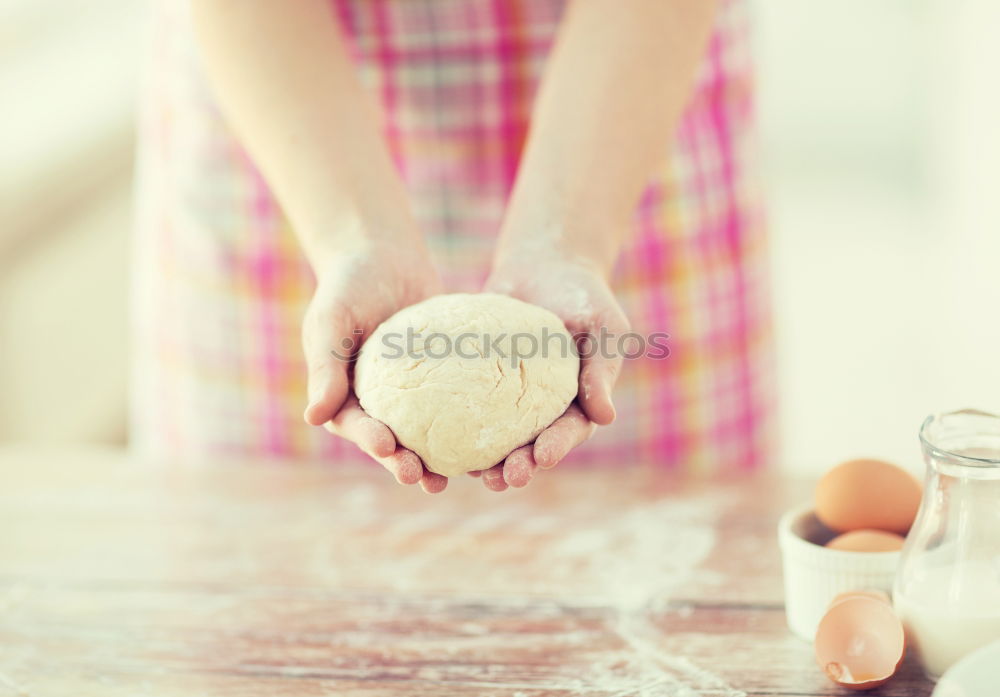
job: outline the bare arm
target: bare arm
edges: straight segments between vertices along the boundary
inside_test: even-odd
[[[570,0],[542,81],[519,173],[505,217],[488,289],[508,293],[548,308],[561,317],[573,334],[597,334],[601,328],[618,337],[629,330],[628,322],[608,286],[608,278],[629,225],[634,207],[656,164],[665,158],[688,97],[714,16],[714,0]],[[484,472],[485,486],[498,491],[510,486],[525,486],[537,468],[551,468],[593,432],[596,424],[609,424],[616,416],[610,395],[622,365],[622,357],[598,353],[582,360],[578,398],[562,417],[540,434],[534,443],[515,450],[504,463]]]
[[[193,0],[195,29],[207,73],[225,116],[264,174],[294,226],[314,266],[320,265],[331,255],[345,250],[352,251],[370,241],[387,240],[419,244],[404,192],[378,128],[378,108],[359,83],[330,3],[326,0],[297,0],[289,3],[266,0]]]
[[[573,0],[568,6],[539,91],[526,150],[505,221],[499,260],[520,255],[523,248],[543,248],[589,262],[606,274],[613,263],[637,200],[655,165],[665,157],[687,99],[714,18],[714,0]]]
[[[447,479],[427,471],[415,454],[397,444],[391,430],[362,411],[350,387],[347,352],[393,312],[441,291],[438,279],[408,207],[405,191],[380,133],[377,109],[358,81],[329,0],[192,0],[196,34],[206,70],[224,115],[268,181],[295,230],[317,277],[317,288],[303,322],[303,341],[308,370],[308,400],[304,420],[350,439],[404,483],[420,482],[426,491],[442,491]]]

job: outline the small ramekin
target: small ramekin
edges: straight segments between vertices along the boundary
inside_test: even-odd
[[[843,592],[858,590],[879,590],[891,595],[893,583],[900,556],[900,551],[876,552],[859,552],[830,549],[822,546],[837,535],[817,519],[810,504],[804,504],[790,510],[781,517],[778,529],[779,545],[782,553],[786,617],[789,628],[800,637],[813,641],[818,624],[834,597]]]

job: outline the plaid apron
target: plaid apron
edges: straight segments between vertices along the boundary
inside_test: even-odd
[[[347,459],[362,457],[355,447],[303,422],[306,371],[300,345],[300,321],[315,283],[292,232],[262,177],[221,119],[202,76],[184,0],[161,0],[156,6],[141,104],[137,173],[137,220],[134,249],[131,441],[146,456],[202,460],[220,456]],[[666,164],[652,178],[635,212],[633,233],[617,262],[612,285],[636,332],[669,332],[669,358],[628,360],[614,395],[619,419],[569,456],[572,462],[594,461],[609,466],[633,462],[706,470],[753,468],[773,455],[774,392],[765,235],[758,207],[751,138],[751,80],[744,1],[723,2],[690,99]],[[349,40],[363,83],[378,97],[385,113],[385,134],[448,290],[478,290],[483,283],[527,128],[531,101],[563,7],[559,0],[334,0],[333,5]]]

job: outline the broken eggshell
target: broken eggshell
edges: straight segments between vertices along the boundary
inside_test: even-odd
[[[876,591],[855,591],[837,595],[818,625],[815,640],[815,654],[818,665],[832,681],[841,686],[857,690],[871,689],[883,684],[896,673],[905,653],[905,641],[902,623],[893,611],[887,594]]]

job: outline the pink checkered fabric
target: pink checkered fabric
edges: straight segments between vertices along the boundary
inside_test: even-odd
[[[223,455],[342,459],[360,458],[357,448],[302,422],[306,375],[299,342],[301,316],[313,288],[312,275],[268,187],[218,115],[202,77],[183,0],[162,0],[157,6],[141,120],[137,184],[138,214],[134,262],[132,443],[145,454],[201,460]],[[755,468],[769,457],[773,441],[773,382],[765,239],[757,204],[751,147],[751,88],[744,2],[724,2],[693,93],[666,164],[655,174],[635,214],[634,233],[616,265],[614,288],[637,332],[669,332],[669,358],[628,361],[615,395],[620,418],[571,455],[572,462],[594,461],[612,466],[637,461],[702,470]],[[479,290],[483,281],[526,131],[532,97],[563,6],[554,0],[338,0],[332,2],[351,43],[362,79],[382,103],[387,118],[386,134],[439,268],[450,290]]]

